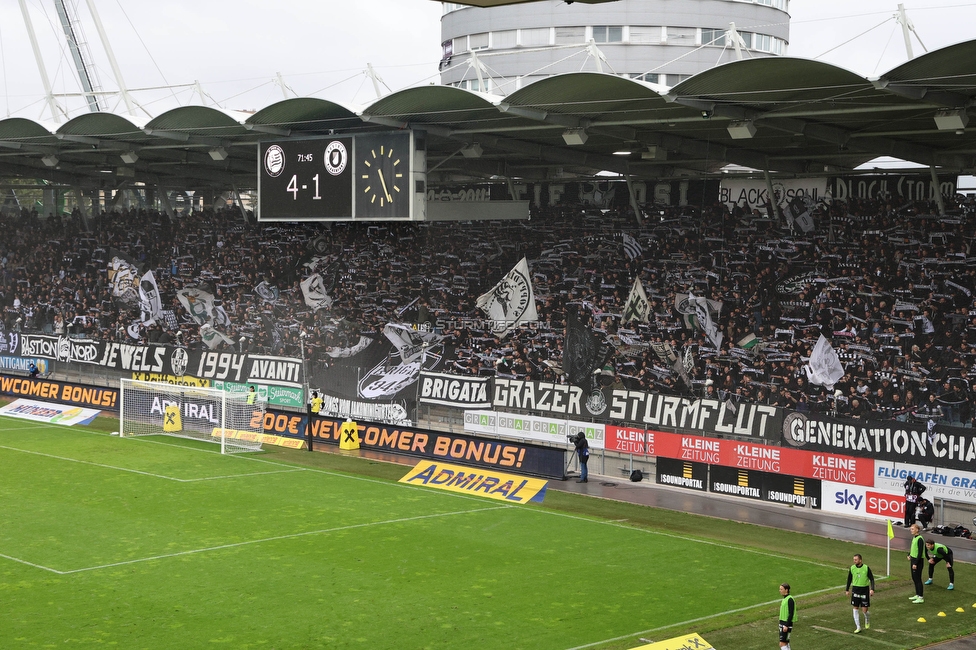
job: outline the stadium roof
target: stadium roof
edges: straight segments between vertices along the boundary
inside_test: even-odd
[[[841,173],[882,155],[969,174],[976,168],[976,129],[966,126],[976,104],[975,39],[928,53],[870,80],[833,65],[803,59],[775,57],[737,61],[702,72],[670,89],[608,74],[574,73],[544,79],[504,97],[436,85],[412,88],[392,93],[361,109],[317,98],[289,98],[250,114],[197,105],[172,109],[148,121],[109,113],[84,114],[58,126],[16,117],[0,120],[0,176],[42,179],[83,188],[118,188],[134,181],[171,189],[218,190],[255,188],[257,175],[257,142],[265,140],[409,128],[427,131],[429,183],[436,186],[503,178],[531,180],[589,178],[603,171],[647,179],[710,174],[730,163],[785,175]]]

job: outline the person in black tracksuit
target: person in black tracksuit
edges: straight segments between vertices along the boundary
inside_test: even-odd
[[[909,528],[915,521],[915,514],[918,499],[927,488],[912,475],[909,475],[904,484],[905,496],[905,507],[904,526]]]
[[[923,583],[926,585],[932,585],[935,566],[939,561],[944,561],[947,569],[949,579],[948,590],[954,590],[954,584],[953,553],[950,548],[931,539],[925,541],[926,551],[926,555],[928,559],[928,579]]]

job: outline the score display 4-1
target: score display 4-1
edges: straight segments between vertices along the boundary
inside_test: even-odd
[[[353,218],[353,196],[354,178],[352,164],[353,137],[303,140],[289,140],[261,143],[259,147],[259,165],[258,184],[260,220],[284,220],[293,221]]]

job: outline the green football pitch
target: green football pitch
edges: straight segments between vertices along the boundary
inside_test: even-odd
[[[278,449],[224,457],[210,444],[163,437],[120,439],[94,427],[62,427],[0,417],[0,648],[66,647],[167,648],[627,648],[697,630],[719,649],[774,647],[779,582],[792,582],[801,612],[794,648],[850,648],[852,623],[843,587],[854,545],[669,512],[664,526],[662,511],[551,492],[541,505],[517,505],[396,483],[406,468],[325,454]],[[967,609],[926,627],[915,624],[905,580],[883,583],[900,618],[894,626],[891,612],[877,612],[875,627],[892,629],[869,647],[911,648],[923,642],[976,629],[975,596],[964,587],[951,594]],[[884,572],[883,550],[868,549],[863,552],[880,575]],[[958,566],[957,585],[969,585],[970,567]],[[902,550],[892,553],[898,568],[904,564]]]

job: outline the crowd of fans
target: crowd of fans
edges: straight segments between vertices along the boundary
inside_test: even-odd
[[[650,392],[713,396],[862,418],[910,418],[969,426],[973,420],[971,383],[976,376],[976,252],[970,250],[976,234],[976,201],[955,196],[940,217],[933,203],[860,200],[821,205],[814,213],[815,230],[804,234],[745,206],[665,207],[638,221],[629,208],[600,210],[572,204],[534,212],[528,222],[257,224],[235,207],[174,216],[143,208],[45,219],[28,210],[0,216],[0,300],[3,330],[202,346],[200,329],[177,300],[177,291],[194,286],[212,293],[231,321],[219,327],[234,350],[307,357],[319,369],[366,337],[381,340],[386,323],[408,323],[442,335],[449,351],[443,369],[456,373],[562,382],[566,312],[574,308],[612,351],[598,375],[602,382]],[[529,262],[539,318],[504,337],[493,336],[475,302],[524,256]],[[153,270],[169,318],[141,325],[139,307],[114,298],[107,270],[111,251],[120,251],[138,263],[140,273]],[[821,332],[830,340],[847,372],[832,389],[809,383],[803,367]],[[683,293],[713,300],[714,320],[725,339],[717,350],[699,328],[689,328],[678,306]],[[635,279],[639,277],[651,304],[648,323],[622,322],[621,315]],[[322,273],[333,304],[314,310],[306,304],[299,282],[313,272]],[[623,247],[624,234],[635,238],[641,250]],[[255,290],[264,281],[274,295]]]

